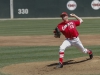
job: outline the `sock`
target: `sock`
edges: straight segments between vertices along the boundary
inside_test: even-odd
[[[63,64],[64,52],[59,52],[59,61],[62,65]]]
[[[87,52],[88,54],[92,54],[92,51],[88,50]]]

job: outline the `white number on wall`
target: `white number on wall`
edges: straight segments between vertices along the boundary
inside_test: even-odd
[[[29,10],[27,9],[18,9],[18,14],[28,14],[29,12]]]

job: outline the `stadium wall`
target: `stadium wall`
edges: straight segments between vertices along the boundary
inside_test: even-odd
[[[12,0],[0,0],[0,10],[1,10],[0,14],[0,18],[11,18],[11,13],[13,12],[13,18],[48,18],[59,17],[59,15],[63,12],[67,12],[68,14],[73,13],[74,13],[81,17],[100,17],[100,0],[13,0],[13,8],[10,8],[10,1],[12,1]],[[11,10],[9,9],[13,9],[13,11],[9,11]]]

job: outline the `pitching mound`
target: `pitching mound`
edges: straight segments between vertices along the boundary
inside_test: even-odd
[[[100,58],[99,56],[95,56],[92,60],[89,60],[88,57],[83,57],[74,59],[68,60],[64,62],[64,67],[62,68],[56,68],[56,65],[59,63],[56,61],[52,61],[40,62],[24,63],[19,64],[15,64],[1,68],[1,70],[0,70],[2,73],[16,75],[67,75],[65,74],[70,75],[78,75],[83,74],[81,75],[88,74],[86,75],[93,74],[100,74]]]

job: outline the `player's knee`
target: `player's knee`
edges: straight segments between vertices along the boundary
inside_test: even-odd
[[[60,49],[59,52],[64,52],[66,50]]]
[[[64,49],[61,45],[60,48],[59,52],[64,52],[65,51],[65,47]]]

